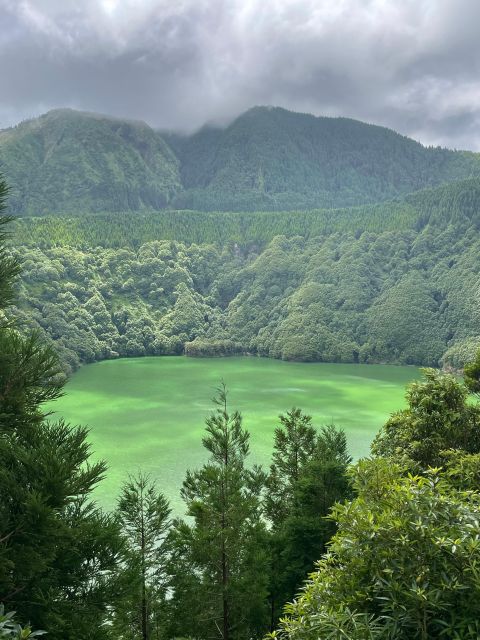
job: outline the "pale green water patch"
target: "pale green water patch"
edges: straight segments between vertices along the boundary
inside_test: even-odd
[[[85,366],[76,373],[68,383],[65,396],[50,407],[71,424],[88,424],[94,457],[107,460],[109,467],[108,476],[97,491],[97,497],[104,506],[113,506],[120,485],[127,475],[141,469],[155,477],[177,512],[183,511],[179,493],[186,469],[200,466],[207,459],[201,444],[205,418],[212,409],[211,397],[222,378],[229,388],[230,409],[239,409],[244,417],[244,425],[251,433],[251,461],[269,464],[275,427],[278,423],[278,415],[296,405],[312,415],[316,426],[333,422],[346,431],[351,452],[356,458],[368,454],[371,440],[390,413],[404,406],[405,385],[420,376],[417,368],[385,365],[361,365],[284,362],[270,359],[241,357],[212,359],[196,359],[181,357],[154,357],[111,360]]]

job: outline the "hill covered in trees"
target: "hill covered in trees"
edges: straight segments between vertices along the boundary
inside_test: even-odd
[[[52,111],[34,120],[24,122],[13,128],[0,131],[0,168],[7,178],[11,191],[9,199],[9,212],[21,215],[35,215],[64,212],[84,213],[88,212],[151,209],[165,208],[181,188],[178,161],[168,145],[144,123],[127,121],[65,109]]]
[[[193,135],[183,136],[155,131],[146,124],[65,109],[57,110],[0,132],[0,167],[12,189],[9,205],[10,212],[21,215],[76,214],[128,211],[134,212],[164,209],[190,209],[208,211],[298,210],[354,206],[392,199],[423,188],[480,175],[480,154],[436,148],[428,148],[389,129],[343,118],[321,118],[277,108],[257,107],[246,112],[224,128],[205,127]]]
[[[186,193],[176,199],[183,207],[204,210],[270,210],[344,207],[385,200],[430,186],[480,174],[480,156],[476,154],[428,148],[391,130],[344,118],[328,118],[290,112],[281,108],[257,107],[246,112],[224,129],[205,127],[192,136],[184,138],[170,137],[169,141],[180,159],[182,180]]]
[[[348,210],[281,213],[226,213],[164,212],[140,215],[133,220],[130,214],[67,218],[60,217],[20,219],[16,221],[13,254],[24,261],[15,315],[28,325],[39,328],[61,355],[68,371],[82,363],[111,357],[171,354],[212,355],[247,353],[286,359],[344,362],[380,362],[460,367],[472,357],[480,341],[478,256],[480,251],[480,180],[473,179],[409,195],[403,202],[385,203]]]

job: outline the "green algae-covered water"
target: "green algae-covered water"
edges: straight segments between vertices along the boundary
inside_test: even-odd
[[[93,457],[105,459],[109,466],[108,475],[97,491],[97,498],[104,507],[113,507],[120,484],[128,475],[141,469],[155,477],[177,513],[183,511],[179,493],[186,469],[200,466],[207,458],[201,443],[205,418],[213,408],[211,400],[221,379],[228,385],[231,410],[238,409],[243,413],[245,427],[251,433],[251,461],[268,465],[278,414],[296,406],[311,414],[317,426],[332,422],[345,429],[351,453],[356,457],[368,454],[371,440],[390,413],[404,406],[405,385],[420,375],[416,368],[385,365],[362,365],[285,362],[266,358],[240,357],[212,359],[198,359],[173,356],[123,359],[106,361],[82,367],[66,385],[66,395],[51,405],[55,413],[73,424],[89,425]]]

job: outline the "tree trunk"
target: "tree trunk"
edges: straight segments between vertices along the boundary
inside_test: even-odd
[[[142,583],[142,590],[141,613],[142,640],[148,640],[148,626],[147,609],[146,586],[145,547],[145,529],[143,509],[143,505],[142,503],[141,526],[141,561]]]
[[[228,568],[227,559],[225,551],[225,543],[223,540],[222,555],[222,580],[223,602],[223,640],[229,640],[229,611],[227,591],[228,585]]]
[[[273,594],[272,593],[271,600],[271,614],[270,627],[270,631],[272,634],[275,629],[275,599]]]

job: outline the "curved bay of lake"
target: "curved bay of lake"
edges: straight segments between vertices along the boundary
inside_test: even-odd
[[[249,357],[213,358],[190,358],[174,356],[110,360],[84,366],[72,376],[65,389],[65,395],[48,408],[55,411],[53,418],[62,417],[73,424],[83,424],[89,427],[93,459],[105,459],[109,467],[107,476],[95,493],[101,505],[109,508],[114,505],[121,483],[129,474],[142,470],[157,480],[159,487],[170,500],[175,513],[183,512],[180,490],[186,470],[197,468],[207,460],[207,453],[201,445],[205,418],[213,409],[212,397],[221,380],[225,380],[229,393],[229,409],[242,411],[244,427],[250,432],[250,462],[268,466],[272,450],[274,429],[278,424],[278,416],[295,406],[312,415],[314,426],[333,423],[345,430],[351,454],[356,458],[368,454],[371,441],[390,413],[405,406],[405,385],[420,376],[417,368],[399,366],[285,362],[272,359]]]

